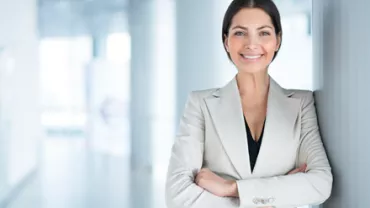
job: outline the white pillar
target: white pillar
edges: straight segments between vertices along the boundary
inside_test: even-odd
[[[135,168],[150,170],[155,166],[159,168],[166,167],[169,157],[169,153],[174,135],[175,95],[175,65],[176,61],[175,46],[175,2],[172,0],[153,0],[137,1],[133,0],[130,5],[129,24],[131,39],[131,112],[131,140],[132,166]]]
[[[0,204],[8,195],[30,172],[36,168],[37,162],[37,146],[41,138],[40,117],[38,54],[37,19],[37,0],[16,0],[12,1],[0,0],[0,48],[3,48],[2,55],[6,54],[7,58],[3,57],[0,61],[0,77],[8,79],[7,84],[1,83],[0,96],[0,158],[2,158],[0,162]]]
[[[174,87],[172,83],[173,77],[173,60],[174,54],[171,50],[173,45],[173,38],[171,32],[171,26],[167,25],[169,18],[167,15],[171,0],[132,0],[129,9],[129,24],[131,39],[131,111],[131,160],[132,174],[131,179],[132,207],[149,207],[156,202],[156,198],[162,199],[163,196],[158,197],[152,192],[159,192],[155,185],[153,187],[152,172],[157,162],[166,159],[166,153],[166,145],[172,130],[171,116],[173,116],[173,100],[169,99],[173,96],[172,91]],[[144,200],[136,200],[143,196],[147,197]]]
[[[140,169],[151,170],[152,160],[152,151],[151,147],[152,143],[152,126],[153,114],[152,110],[154,95],[153,87],[154,67],[154,60],[155,56],[154,45],[154,35],[155,29],[154,20],[155,0],[145,0],[141,1],[131,0],[129,8],[129,29],[131,37],[131,94],[130,113],[131,119],[130,123],[131,127],[131,164],[133,169]]]
[[[369,135],[370,101],[369,93],[370,63],[369,53],[370,41],[369,12],[370,2],[366,0],[355,0],[351,1],[341,0],[331,0],[327,1],[313,0],[313,20],[314,78],[316,91],[315,95],[321,133],[333,169],[334,179],[334,184],[331,198],[321,207],[327,208],[370,207],[370,200],[369,195],[370,185],[370,155],[369,151],[370,143]]]

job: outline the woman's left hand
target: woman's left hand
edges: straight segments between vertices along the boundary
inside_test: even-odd
[[[213,194],[222,197],[238,197],[238,193],[237,188],[236,181],[223,179],[223,178],[214,173],[208,169],[201,169],[199,173],[197,175],[195,181],[196,184],[201,187]]]

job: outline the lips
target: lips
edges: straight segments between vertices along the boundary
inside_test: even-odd
[[[260,55],[251,55],[239,54],[246,60],[251,61],[255,61],[262,57],[264,55],[258,54]]]

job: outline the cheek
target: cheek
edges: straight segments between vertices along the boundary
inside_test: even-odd
[[[276,47],[276,42],[274,41],[275,42],[271,42],[265,43],[263,47],[268,56],[274,56],[275,53],[277,48]]]
[[[229,50],[230,53],[237,53],[240,49],[241,48],[242,48],[244,43],[242,42],[244,41],[239,38],[238,38],[232,37],[234,38],[230,38],[228,42]]]

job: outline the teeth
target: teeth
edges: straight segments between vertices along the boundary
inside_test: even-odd
[[[251,59],[256,59],[261,57],[261,55],[255,56],[249,56],[243,55],[244,58]]]

